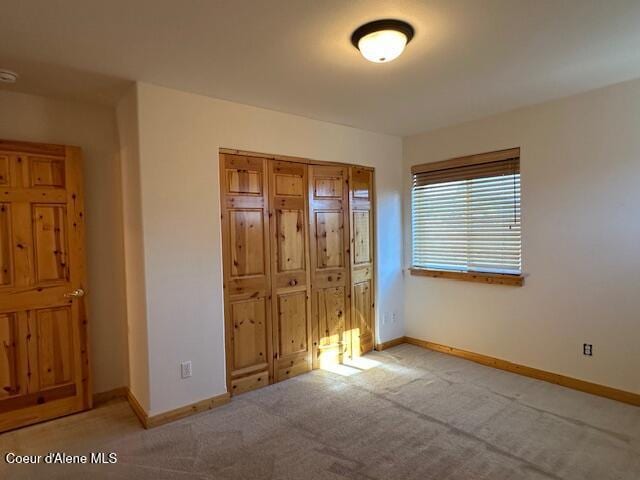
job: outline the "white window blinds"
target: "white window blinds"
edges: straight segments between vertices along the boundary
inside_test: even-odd
[[[515,274],[521,274],[520,178],[519,161],[519,148],[413,167],[412,208],[412,228],[413,268]]]

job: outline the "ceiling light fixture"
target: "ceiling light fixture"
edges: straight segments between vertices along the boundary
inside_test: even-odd
[[[354,31],[351,37],[352,44],[360,51],[364,58],[372,62],[379,63],[385,63],[393,60],[399,56],[404,50],[406,45],[410,42],[414,35],[414,30],[412,26],[406,22],[392,19],[384,19],[375,21],[362,25]]]
[[[0,69],[0,82],[5,83],[16,83],[19,75],[12,71],[3,69]]]

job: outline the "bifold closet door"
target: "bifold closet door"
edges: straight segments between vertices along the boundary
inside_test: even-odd
[[[228,390],[234,395],[292,377],[311,370],[339,363],[372,350],[374,343],[374,270],[373,171],[364,167],[341,165],[318,165],[231,153],[220,153],[224,288],[225,332]]]
[[[349,196],[348,181],[348,167],[309,165],[310,250],[312,294],[313,362],[314,368],[342,362],[345,356],[349,356],[351,347],[350,314],[349,235],[348,200]]]
[[[374,278],[374,247],[373,174],[372,170],[359,167],[350,167],[350,215],[351,257],[352,353],[355,357],[373,350],[374,344],[374,306],[375,291]]]
[[[310,281],[307,210],[307,164],[275,161],[269,161],[272,294],[272,307],[274,351],[274,381],[280,381],[311,370],[312,360]]]
[[[271,292],[268,197],[267,159],[237,155],[220,154],[220,173],[223,247],[224,297],[226,340],[227,379],[229,393],[236,394],[269,384],[272,354],[271,307]]]

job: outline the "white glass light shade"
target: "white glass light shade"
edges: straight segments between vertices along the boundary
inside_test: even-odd
[[[379,63],[383,63],[391,61],[398,57],[404,50],[407,43],[407,37],[404,33],[394,30],[381,30],[366,35],[359,40],[358,47],[363,57],[372,62]]]

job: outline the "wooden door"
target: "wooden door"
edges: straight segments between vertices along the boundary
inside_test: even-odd
[[[0,432],[91,408],[87,343],[87,321],[84,295],[85,285],[84,218],[80,148],[0,141]]]
[[[279,381],[311,370],[312,366],[310,290],[307,213],[307,165],[298,163],[269,160],[270,194],[272,301],[274,356],[274,380]]]
[[[372,350],[374,346],[374,303],[375,299],[374,270],[374,223],[373,200],[373,171],[362,167],[350,167],[350,212],[351,258],[352,340],[352,355],[356,357]]]
[[[231,394],[237,394],[271,383],[272,347],[271,306],[271,286],[269,252],[269,231],[267,161],[263,158],[226,154],[220,154],[220,172],[223,251],[225,332],[228,389]]]
[[[341,363],[350,353],[350,296],[348,211],[348,167],[310,165],[309,172],[310,247],[312,296],[313,367],[317,368],[334,363]]]

